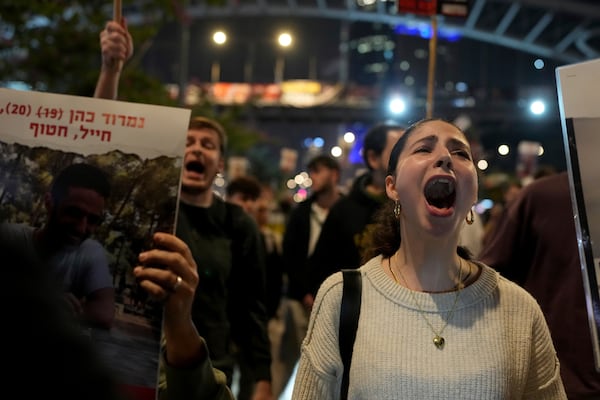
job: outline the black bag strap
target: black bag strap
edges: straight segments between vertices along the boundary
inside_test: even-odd
[[[362,289],[361,272],[357,269],[342,269],[343,279],[343,292],[341,304],[339,331],[339,346],[341,358],[344,366],[343,373],[340,399],[343,400],[347,399],[349,382],[349,374],[353,349],[359,318],[361,302]]]

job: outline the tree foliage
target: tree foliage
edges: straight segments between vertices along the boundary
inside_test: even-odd
[[[105,0],[69,1],[54,0],[40,1],[4,0],[0,20],[1,35],[0,48],[0,76],[3,82],[19,81],[36,90],[77,95],[92,95],[100,66],[99,33],[107,21],[112,18],[112,3]],[[142,12],[160,9],[162,13],[153,13],[162,17],[154,17],[147,23],[131,27],[132,34],[139,45],[155,35],[161,25],[172,16],[165,0],[148,0],[136,3]],[[134,3],[131,1],[123,1],[123,8]]]
[[[0,17],[0,86],[6,86],[7,82],[20,82],[34,90],[83,96],[92,96],[101,64],[99,44],[99,33],[113,14],[113,2],[104,0],[40,0],[34,1],[4,0]],[[134,13],[142,18],[143,22],[128,25],[134,41],[134,57],[125,65],[119,87],[119,99],[132,102],[172,106],[178,106],[177,100],[170,97],[163,82],[145,72],[141,63],[145,49],[149,48],[160,29],[166,24],[181,19],[181,8],[185,1],[179,0],[123,0],[123,15],[127,18],[128,13]],[[205,101],[191,108],[193,115],[202,115],[218,120],[228,132],[230,155],[244,155],[255,145],[263,141],[263,135],[239,122],[242,109],[234,107],[219,108]],[[258,171],[272,171],[275,169],[263,166]],[[271,176],[259,178],[271,179]]]

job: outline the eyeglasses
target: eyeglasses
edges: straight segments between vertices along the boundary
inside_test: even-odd
[[[88,225],[97,226],[101,224],[104,219],[104,215],[99,215],[91,213],[88,213],[84,210],[76,206],[67,206],[62,209],[64,214],[71,218],[79,220],[85,218],[86,218]]]

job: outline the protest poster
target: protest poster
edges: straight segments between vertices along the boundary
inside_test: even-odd
[[[600,148],[600,109],[598,105],[600,101],[600,92],[597,88],[600,77],[600,58],[558,67],[555,71],[561,124],[570,185],[571,196],[585,296],[596,369],[600,373],[600,284],[600,211],[600,187],[598,183],[600,176],[597,159]]]
[[[43,226],[52,217],[47,214],[45,198],[54,177],[67,166],[79,163],[91,164],[101,169],[110,179],[110,193],[104,205],[103,218],[91,236],[104,247],[114,290],[114,321],[107,330],[82,326],[82,334],[88,336],[124,388],[136,392],[137,397],[153,398],[155,394],[158,367],[160,330],[162,319],[161,308],[137,286],[131,270],[138,264],[138,254],[150,246],[152,234],[157,230],[173,233],[175,228],[181,172],[190,110],[177,108],[41,92],[0,89],[0,221],[4,224],[24,224],[35,230]]]

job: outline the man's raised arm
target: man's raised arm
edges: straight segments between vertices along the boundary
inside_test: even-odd
[[[127,28],[126,20],[122,19],[120,23],[113,21],[108,22],[100,34],[100,40],[102,59],[102,63],[99,77],[95,88],[94,97],[98,98],[113,99],[117,99],[119,81],[124,63],[133,55],[133,43],[132,38]]]

